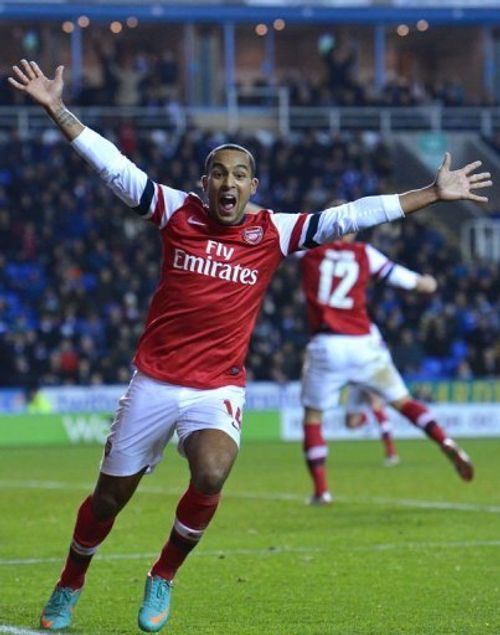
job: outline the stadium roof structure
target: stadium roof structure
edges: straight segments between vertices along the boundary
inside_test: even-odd
[[[385,24],[404,20],[410,22],[424,18],[434,24],[476,24],[489,25],[500,24],[500,0],[440,0],[439,8],[435,8],[435,2],[431,0],[394,0],[385,2],[378,0],[188,0],[173,2],[169,0],[158,0],[151,2],[132,0],[92,0],[85,2],[74,0],[3,0],[0,4],[0,19],[56,20],[61,19],[76,19],[83,14],[95,20],[125,19],[131,15],[148,22],[164,22],[245,23],[259,21],[270,21],[281,17],[290,23]]]

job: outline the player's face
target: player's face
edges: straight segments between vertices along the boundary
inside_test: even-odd
[[[236,150],[228,149],[216,153],[211,162],[209,173],[202,177],[203,190],[207,193],[209,208],[209,215],[222,224],[229,225],[237,224],[241,219],[250,196],[254,194],[257,188],[258,180],[253,176],[249,158],[245,153]]]

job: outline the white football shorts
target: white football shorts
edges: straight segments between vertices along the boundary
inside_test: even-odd
[[[379,333],[375,327],[369,335],[351,336],[324,334],[315,335],[307,345],[302,377],[302,405],[322,411],[338,405],[341,388],[350,383],[366,389],[371,389],[389,402],[400,399],[409,393],[401,376],[395,366],[388,350]]]
[[[184,456],[183,445],[187,437],[193,432],[204,429],[219,429],[229,435],[239,448],[241,419],[245,398],[245,391],[243,387],[231,386],[203,390],[174,385],[158,381],[136,370],[126,392],[119,400],[118,407],[107,440],[100,470],[106,474],[114,476],[126,476],[136,474],[148,465],[147,472],[151,472],[162,459],[164,449],[176,431],[178,438],[178,451]]]

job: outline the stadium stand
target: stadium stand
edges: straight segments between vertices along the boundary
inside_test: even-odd
[[[399,13],[378,4],[349,13],[351,24],[337,8],[335,26],[326,18],[297,20],[298,5],[284,8],[280,28],[263,5],[264,37],[243,2],[237,3],[241,20],[232,23],[224,11],[204,11],[209,2],[194,3],[169,20],[149,15],[147,4],[113,30],[115,3],[89,3],[86,18],[65,11],[72,3],[63,1],[34,21],[30,7],[7,1],[0,33],[3,79],[10,73],[7,61],[33,55],[49,68],[64,62],[70,103],[87,108],[82,120],[110,135],[122,149],[158,181],[189,190],[209,149],[229,138],[247,146],[257,155],[261,184],[256,202],[280,211],[320,210],[331,198],[350,198],[392,190],[405,182],[401,169],[394,180],[394,166],[405,164],[408,174],[429,178],[411,135],[403,145],[403,132],[417,130],[470,130],[488,143],[472,152],[490,166],[489,148],[498,162],[499,126],[494,71],[496,60],[490,26],[499,11],[479,12],[464,8],[459,21],[452,9],[443,11],[440,20],[410,22],[407,33],[399,32]],[[79,160],[22,97],[0,81],[0,355],[0,386],[23,386],[128,382],[132,353],[158,273],[159,251],[158,239],[120,205],[90,173],[82,174]],[[494,292],[500,282],[495,260],[480,260],[481,253],[490,254],[490,224],[483,227],[482,243],[470,250],[467,234],[459,251],[456,239],[423,221],[374,231],[369,239],[396,261],[439,277],[440,289],[429,301],[381,287],[374,289],[373,313],[393,351],[395,360],[407,378],[470,378],[495,376],[500,368],[499,301]],[[254,336],[248,362],[250,379],[285,381],[299,376],[302,352],[307,336],[296,262],[285,262],[270,286]],[[252,125],[233,111],[235,106],[259,114]],[[400,130],[399,143],[386,144],[386,133]],[[461,210],[463,219],[478,223],[470,210]],[[453,72],[467,63],[470,73]]]
[[[31,386],[44,385],[120,383],[128,382],[131,357],[158,274],[159,242],[148,226],[129,214],[89,171],[82,176],[79,158],[67,146],[51,137],[21,140],[14,131],[0,143],[0,349],[4,361],[0,369],[0,386]],[[393,259],[439,278],[439,291],[429,300],[381,287],[374,290],[373,313],[393,351],[395,362],[408,379],[488,377],[500,373],[500,341],[497,334],[500,303],[495,290],[500,287],[499,273],[493,264],[463,261],[458,250],[450,246],[439,232],[418,221],[402,226],[377,229],[369,239]],[[285,139],[278,136],[241,135],[237,140],[253,150],[261,167],[258,203],[280,211],[320,210],[332,197],[349,199],[385,191],[392,175],[391,154],[380,139],[367,141],[357,133],[332,136],[307,132]],[[250,379],[284,382],[299,377],[302,351],[307,338],[297,262],[285,262],[270,286],[254,336],[248,362]],[[172,134],[159,142],[134,135],[134,128],[119,126],[114,134],[119,146],[156,179],[183,190],[199,176],[201,160],[210,148],[226,139],[224,134],[191,129],[180,137]]]

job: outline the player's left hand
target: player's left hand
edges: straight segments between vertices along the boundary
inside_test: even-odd
[[[451,155],[447,151],[444,156],[444,160],[437,173],[434,185],[436,188],[439,199],[444,201],[463,200],[469,200],[477,202],[488,202],[488,198],[474,193],[473,190],[481,189],[492,186],[491,174],[487,172],[478,173],[474,172],[482,165],[482,161],[476,161],[469,164],[460,169],[455,170],[451,170]]]

